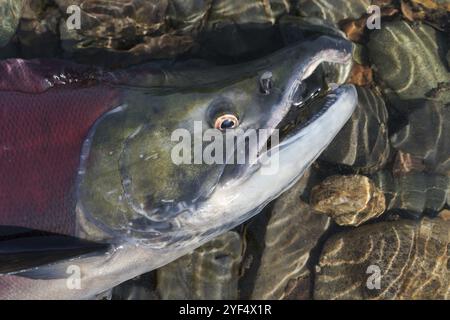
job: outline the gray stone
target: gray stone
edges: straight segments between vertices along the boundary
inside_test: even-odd
[[[416,216],[420,216],[425,212],[436,213],[443,209],[447,200],[447,196],[450,186],[450,177],[437,174],[422,172],[411,172],[394,178],[389,172],[384,171],[376,174],[373,179],[376,184],[385,194],[387,201],[387,210],[400,210],[413,213]]]
[[[358,87],[358,105],[350,120],[338,134],[333,141],[321,155],[320,159],[333,163],[348,165],[365,173],[370,173],[379,170],[385,166],[390,154],[390,146],[388,136],[388,129],[387,125],[388,115],[384,100],[373,90]]]
[[[157,290],[162,299],[238,299],[238,284],[239,268],[242,258],[242,245],[240,235],[233,231],[229,231],[207,243],[190,254],[186,255],[167,265],[157,270]]]
[[[310,17],[316,17],[331,22],[337,26],[339,22],[345,19],[355,19],[359,18],[366,13],[368,8],[371,4],[372,0],[355,0],[351,1],[345,0],[298,0],[298,10],[301,16]]]
[[[254,287],[251,297],[253,299],[310,299],[310,273],[307,264],[312,248],[316,246],[319,239],[327,229],[329,225],[329,220],[326,216],[315,213],[300,197],[310,176],[306,174],[295,186],[275,201],[270,218],[266,226],[264,241],[264,249],[254,283]]]
[[[450,134],[450,105],[444,107],[441,102],[428,100],[416,102],[412,105],[416,108],[408,116],[408,124],[391,137],[392,146],[397,149],[415,156],[423,160],[428,171],[439,173],[445,175],[450,175]]]
[[[442,59],[446,52],[441,52],[446,46],[446,40],[444,35],[427,25],[420,23],[413,26],[404,21],[395,21],[391,22],[384,22],[382,28],[371,33],[370,40],[368,45],[370,57],[376,68],[377,74],[385,83],[390,90],[401,99],[421,99],[430,94],[437,88],[440,83],[446,83],[450,82],[450,74],[446,68]],[[434,98],[441,101],[450,102],[450,90]]]

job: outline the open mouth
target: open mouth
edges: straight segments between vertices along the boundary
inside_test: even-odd
[[[334,78],[326,70],[321,62],[309,76],[302,80],[291,95],[292,99],[290,108],[276,127],[279,135],[279,144],[288,137],[294,135],[314,120],[318,116],[324,112],[332,105],[335,99],[332,95],[340,85],[333,83],[330,79]],[[269,138],[266,147],[268,151],[275,146],[271,138]],[[331,61],[330,64],[348,64],[352,62],[347,59],[337,63]]]
[[[309,122],[317,114],[321,112],[321,110],[324,106],[325,97],[332,91],[332,85],[328,84],[325,74],[321,66],[319,66],[308,79],[303,80],[295,90],[291,107],[288,112],[277,126],[280,141],[283,140],[299,127]]]

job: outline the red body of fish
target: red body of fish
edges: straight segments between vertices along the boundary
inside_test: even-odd
[[[43,62],[39,61],[7,60],[0,63],[0,225],[8,225],[19,226],[64,234],[73,235],[75,230],[76,181],[82,145],[91,127],[102,114],[119,105],[119,93],[109,85],[95,83],[87,84],[80,83],[73,75],[72,66],[53,61]],[[72,84],[61,85],[61,79]]]

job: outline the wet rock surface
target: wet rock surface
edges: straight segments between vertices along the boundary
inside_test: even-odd
[[[422,100],[415,103],[416,110],[412,111],[408,116],[408,124],[392,136],[391,140],[393,147],[423,160],[428,171],[439,173],[445,175],[450,175],[450,135],[447,133],[450,132],[450,107],[439,102],[427,100]]]
[[[305,188],[310,174],[306,174],[295,186],[275,201],[268,220],[265,224],[264,237],[260,239],[261,230],[257,228],[249,228],[246,236],[264,242],[258,269],[247,271],[254,274],[253,287],[250,298],[255,299],[310,299],[311,285],[311,274],[308,264],[311,250],[316,246],[321,236],[325,233],[329,226],[329,217],[317,214],[308,204],[301,200],[300,196]]]
[[[450,272],[448,268],[449,250],[449,222],[441,219],[430,219],[426,218],[420,221],[403,220],[392,222],[385,222],[360,227],[334,236],[327,241],[321,255],[315,283],[314,298],[319,299],[449,299]]]
[[[385,194],[388,210],[400,210],[415,217],[419,217],[426,213],[434,215],[444,208],[448,195],[447,195],[450,188],[450,178],[447,176],[422,172],[412,172],[394,177],[390,172],[384,171],[376,174],[373,178],[376,184]]]
[[[300,0],[298,3],[298,11],[301,16],[316,17],[331,22],[336,25],[341,21],[345,19],[357,19],[367,12],[367,8],[372,4],[370,0],[357,0],[353,1],[337,0]]]
[[[45,57],[49,58],[54,56],[55,53],[60,53],[61,51],[59,39],[59,27],[62,16],[57,8],[52,6],[48,6],[45,1],[39,0],[34,1],[28,1],[24,3],[23,10],[17,32],[18,46],[21,54],[24,58]]]
[[[383,28],[372,33],[368,45],[371,60],[375,66],[377,74],[386,85],[388,94],[393,94],[404,100],[422,99],[441,83],[446,83],[450,81],[450,74],[443,63],[447,43],[444,34],[425,24],[421,23],[413,25],[407,22],[399,20],[382,24]],[[435,98],[440,101],[449,101],[449,91]]]
[[[157,270],[156,274],[157,292],[162,299],[238,299],[238,280],[239,266],[242,259],[242,244],[240,235],[233,231],[229,231],[204,245],[193,252]]]
[[[65,20],[60,22],[61,41],[65,54],[85,63],[95,61],[102,62],[102,58],[108,57],[108,65],[115,67],[134,64],[151,59],[166,59],[175,57],[188,52],[201,56],[233,57],[251,54],[263,49],[268,40],[275,40],[275,32],[272,27],[278,17],[290,10],[289,3],[280,0],[239,2],[234,0],[223,0],[219,1],[203,0],[184,1],[176,0],[153,1],[133,0],[100,1],[96,0],[56,0],[59,10],[64,13],[69,5],[80,5],[82,28],[73,30],[69,29]]]
[[[358,92],[358,105],[350,120],[339,133],[323,153],[319,159],[334,163],[346,165],[367,172],[373,172],[382,168],[387,162],[390,152],[390,147],[388,135],[388,113],[384,102],[381,96],[373,90],[362,88],[357,88]]]
[[[21,0],[0,0],[0,48],[6,46],[11,38],[14,34],[18,25],[22,10],[22,7],[25,1]]]
[[[337,224],[345,226],[357,226],[373,218],[379,217],[385,210],[385,199],[384,195],[369,178],[360,175],[340,176],[330,176],[312,189],[310,203],[313,209],[319,212],[324,213],[331,217]]]
[[[74,5],[80,7],[80,28],[73,28],[67,23],[67,19],[63,19],[59,25],[61,37],[61,45],[66,54],[73,57],[82,62],[89,62],[89,60],[100,61],[106,57],[113,66],[120,66],[122,61],[126,58],[126,64],[135,64],[151,58],[170,58],[187,51],[192,47],[193,41],[192,36],[188,34],[178,33],[168,25],[168,20],[165,16],[170,16],[170,10],[169,1],[118,0],[114,1],[57,0],[56,2],[60,11],[65,13],[68,7]],[[187,8],[193,11],[197,8]]]

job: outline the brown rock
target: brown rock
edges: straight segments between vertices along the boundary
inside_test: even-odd
[[[439,213],[439,217],[444,220],[449,221],[450,219],[450,211],[449,209],[445,209],[443,210]]]
[[[425,170],[425,166],[422,158],[416,157],[409,153],[399,151],[396,156],[394,163],[393,170],[393,176],[400,176],[408,173],[414,171],[421,172]]]
[[[369,178],[360,175],[342,176],[335,175],[327,178],[323,182],[312,189],[310,203],[314,210],[325,213],[333,219],[338,225],[354,226],[358,226],[370,219],[378,217],[385,211],[385,199],[384,195],[373,183]]]
[[[417,4],[419,4],[429,9],[443,9],[449,11],[450,11],[450,2],[445,0],[410,0],[413,2]]]
[[[316,299],[450,299],[450,271],[448,263],[450,256],[450,222],[439,219],[430,219],[426,218],[422,220],[402,220],[391,222],[385,222],[368,225],[335,235],[326,242],[319,263],[319,271],[316,275],[314,295]]]
[[[368,20],[364,17],[362,18],[357,20],[349,21],[345,21],[345,22],[341,24],[341,28],[345,33],[350,40],[356,42],[360,42],[363,38],[366,27],[366,20]]]
[[[423,20],[425,17],[425,12],[421,10],[417,10],[417,8],[413,8],[411,4],[410,3],[403,0],[401,2],[401,10],[403,15],[406,19],[410,21],[419,20]]]
[[[357,63],[354,63],[353,66],[350,77],[349,82],[350,83],[357,85],[362,87],[371,85],[373,81],[373,72],[371,68],[367,66],[361,65]]]

